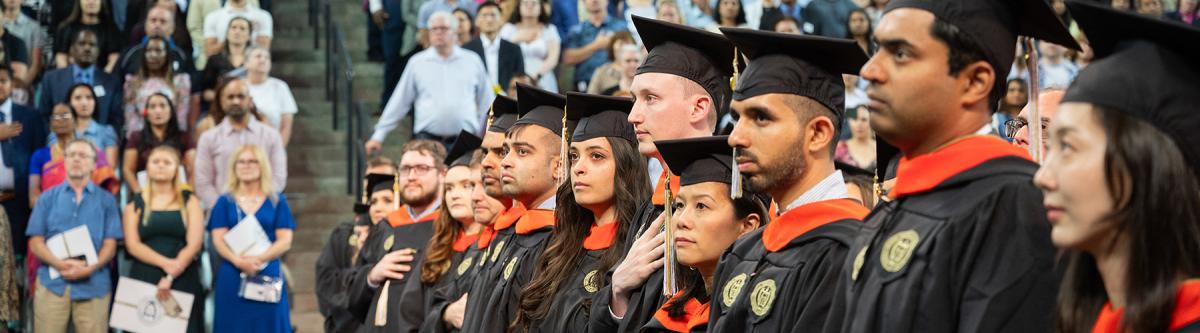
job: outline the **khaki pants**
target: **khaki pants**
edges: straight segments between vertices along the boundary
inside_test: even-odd
[[[71,301],[69,286],[61,297],[45,288],[39,280],[35,293],[34,302],[34,331],[41,333],[51,333],[66,332],[68,323],[73,323],[75,333],[104,333],[108,331],[109,304],[111,295],[93,299]]]

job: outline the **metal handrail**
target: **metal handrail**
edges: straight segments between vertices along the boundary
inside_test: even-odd
[[[345,35],[341,25],[333,20],[330,0],[310,0],[310,8],[317,8],[317,12],[310,11],[310,22],[324,21],[325,55],[325,79],[326,99],[331,102],[332,120],[332,129],[337,132],[344,128],[347,194],[359,193],[361,185],[357,179],[361,179],[366,162],[366,156],[363,137],[363,125],[366,121],[363,115],[363,104],[354,97],[354,82],[356,75],[353,61],[346,46]],[[345,126],[340,126],[343,110],[345,114]],[[320,46],[314,37],[314,47]]]

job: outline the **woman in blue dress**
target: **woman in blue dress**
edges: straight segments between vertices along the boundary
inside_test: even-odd
[[[282,286],[277,302],[266,302],[244,298],[239,293],[243,280],[262,275],[282,281],[281,263],[279,259],[291,246],[295,223],[285,198],[275,193],[269,177],[272,173],[266,156],[262,149],[254,145],[248,144],[239,148],[232,156],[229,167],[232,171],[226,183],[227,193],[221,196],[213,207],[208,227],[211,231],[212,241],[221,258],[215,281],[214,332],[290,332],[291,328],[287,302],[286,285]],[[269,248],[256,255],[253,250],[237,253],[223,240],[226,233],[250,215],[255,217],[271,242]]]

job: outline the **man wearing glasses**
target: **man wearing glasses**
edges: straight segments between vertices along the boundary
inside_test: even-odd
[[[275,186],[274,192],[283,192],[287,178],[287,159],[281,137],[277,130],[255,119],[250,113],[252,102],[245,82],[241,79],[235,79],[221,87],[217,94],[217,107],[227,115],[220,124],[202,134],[198,141],[195,160],[195,183],[196,193],[202,200],[206,207],[212,208],[220,194],[226,192],[223,183],[228,173],[230,157],[244,144],[255,144],[266,152],[271,165],[271,183]]]
[[[1041,140],[1043,153],[1038,156],[1044,156],[1044,152],[1048,151],[1047,129],[1057,110],[1058,105],[1064,96],[1064,91],[1060,89],[1054,89],[1040,93],[1037,100],[1041,121],[1042,136]],[[1013,144],[1028,149],[1030,144],[1029,131],[1028,125],[1029,121],[1030,106],[1026,105],[1021,111],[1017,117],[1006,122],[1006,133],[1010,133]]]

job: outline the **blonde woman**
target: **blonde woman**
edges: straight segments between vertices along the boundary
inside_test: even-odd
[[[144,191],[124,208],[124,228],[126,249],[134,258],[128,277],[158,285],[160,300],[169,297],[169,290],[176,290],[195,295],[199,299],[203,299],[204,291],[200,281],[199,263],[195,260],[203,245],[204,221],[201,203],[178,177],[181,160],[179,151],[169,146],[159,146],[150,151],[146,167],[149,183],[145,184]],[[193,306],[190,313],[187,333],[203,333],[203,306]]]
[[[289,332],[291,328],[286,284],[280,284],[277,302],[265,302],[243,298],[239,292],[244,279],[249,283],[259,282],[268,277],[277,281],[282,281],[282,274],[280,257],[290,249],[295,225],[293,218],[285,198],[272,190],[270,163],[264,151],[256,145],[248,144],[237,148],[227,167],[231,170],[226,185],[228,192],[218,198],[212,210],[209,223],[213,244],[221,258],[215,281],[214,295],[215,305],[213,332]],[[225,234],[240,222],[259,223],[271,243],[265,251],[256,255],[247,252],[235,253],[224,239]]]

